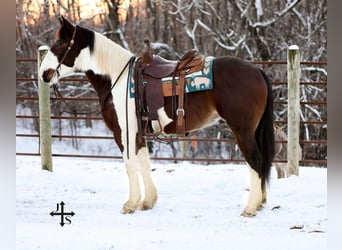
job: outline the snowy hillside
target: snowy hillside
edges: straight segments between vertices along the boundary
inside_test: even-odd
[[[300,168],[300,175],[278,180],[273,169],[271,181],[268,191],[268,204],[253,218],[244,218],[239,216],[246,203],[249,173],[247,167],[240,165],[196,165],[188,163],[172,164],[165,162],[161,164],[153,163],[153,175],[159,194],[159,199],[154,210],[141,211],[128,215],[121,215],[120,210],[128,195],[128,182],[122,161],[54,158],[54,173],[40,170],[40,158],[17,156],[16,203],[17,208],[16,239],[17,249],[43,249],[49,250],[80,249],[84,250],[105,249],[129,250],[134,249],[223,249],[298,250],[320,250],[327,249],[327,170],[322,168]],[[72,211],[76,214],[70,218],[71,223],[60,227],[60,217],[49,215],[62,200],[65,204],[65,211]]]

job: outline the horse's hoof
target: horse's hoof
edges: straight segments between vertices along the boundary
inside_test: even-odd
[[[241,214],[240,216],[246,217],[250,218],[255,216],[256,214],[256,212],[251,212],[244,210]]]
[[[146,210],[152,209],[153,207],[153,205],[149,205],[144,203],[140,205],[142,206],[139,207],[139,210],[145,211]]]
[[[154,206],[157,200],[157,198],[155,199],[151,202],[152,201],[146,201],[146,200],[142,202],[143,203],[139,206],[139,210],[143,210],[141,211],[152,209]]]
[[[123,214],[131,214],[135,212],[136,210],[137,209],[129,206],[130,205],[125,204],[122,209],[121,212]]]
[[[260,205],[257,209],[257,211],[261,211],[264,207],[264,204],[266,203],[264,203],[260,204]]]
[[[261,204],[263,205],[267,203],[267,198],[264,197],[262,200]]]

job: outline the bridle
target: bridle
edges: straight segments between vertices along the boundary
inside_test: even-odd
[[[68,47],[59,63],[56,68],[55,71],[55,75],[56,73],[58,78],[60,75],[59,70],[65,59],[74,44],[75,40],[74,41],[75,37],[77,28],[77,26],[75,26],[72,36],[71,40],[69,42]]]
[[[69,42],[67,49],[64,54],[62,58],[58,64],[55,70],[54,74],[58,74],[57,75],[58,78],[60,75],[59,70],[64,61],[66,57],[70,51],[75,42],[75,38],[77,27],[76,25],[75,27],[72,36],[71,40]],[[53,89],[56,97],[59,97],[66,105],[66,107],[69,107],[69,105],[64,98],[58,89],[57,84],[53,84]],[[97,108],[93,110],[88,112],[75,112],[71,111],[71,112],[64,110],[64,112],[71,114],[89,114],[94,113],[99,111],[98,107],[95,107]]]
[[[57,74],[57,77],[61,76],[60,75],[59,70],[65,59],[75,42],[75,38],[77,27],[76,25],[75,28],[73,32],[71,40],[69,42],[68,47],[59,63],[58,64],[55,70],[54,75]],[[114,82],[111,87],[111,91],[114,88],[124,72],[128,66],[132,67],[132,65],[134,62],[136,57],[132,56],[125,65]],[[58,89],[57,84],[53,84],[53,88],[54,90],[55,96],[61,98],[61,100],[67,105],[65,106],[69,106],[62,95]],[[72,114],[89,114],[93,113],[98,112],[98,110],[99,104],[98,107],[95,109],[91,111],[87,112],[69,112],[65,110],[63,111]],[[110,93],[108,93],[105,99],[108,98],[109,94]]]

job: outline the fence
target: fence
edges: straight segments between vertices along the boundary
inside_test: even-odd
[[[201,158],[177,157],[151,157],[152,160],[190,161],[207,162],[244,162],[244,159],[233,159]],[[53,134],[51,138],[78,140],[114,140],[113,136],[103,135],[75,135]],[[55,115],[50,117],[53,120],[86,120],[93,121],[102,120],[100,113],[99,115],[75,116]],[[219,138],[179,138],[178,141],[193,142],[200,142],[235,143],[235,139]],[[51,154],[55,157],[76,157],[99,158],[122,159],[121,155],[111,155],[79,154],[70,154],[65,153],[61,154]],[[26,95],[19,95],[18,92],[16,97],[17,103],[23,102],[27,103],[30,102],[34,103],[38,102],[38,95],[35,93],[31,93],[30,96]],[[68,102],[99,102],[95,94],[93,97],[72,97],[62,98]],[[326,158],[322,159],[304,159],[300,161],[300,165],[325,165],[326,167],[327,162]],[[322,145],[326,147],[327,143],[326,139],[315,139],[307,140],[303,139],[298,142],[305,147],[305,145]],[[314,125],[322,128],[327,126],[326,120],[301,120],[300,125]],[[300,106],[327,106],[327,101],[301,101]],[[326,88],[328,82],[324,81],[302,81],[299,85],[304,86],[308,85],[315,86],[322,86]],[[37,77],[17,77],[16,80],[17,85],[23,82],[29,82],[38,85]],[[282,61],[262,62],[258,61],[253,63],[263,66],[286,65],[287,61]],[[301,66],[315,66],[324,67],[328,64],[325,62],[300,62]],[[17,133],[16,138],[38,138],[40,137],[39,133],[35,134],[27,133]],[[39,120],[39,115],[22,115],[16,114],[16,120],[28,119]],[[68,78],[62,79],[62,82],[76,82],[87,83],[87,79],[80,77],[75,78]],[[17,152],[16,155],[40,156],[39,145],[38,147],[37,153],[27,152]],[[37,63],[37,59],[16,59],[17,63],[29,63],[27,64]],[[274,104],[282,106],[287,105],[287,101],[283,100],[275,99]],[[283,81],[274,81],[272,86],[287,85],[287,82]],[[284,120],[275,120],[273,123],[283,125],[288,123]],[[51,97],[51,102],[60,102],[62,101],[60,97]],[[148,140],[153,142],[154,138],[147,138]],[[172,138],[166,139],[165,140],[173,140]],[[281,142],[286,143],[286,141],[282,141]]]

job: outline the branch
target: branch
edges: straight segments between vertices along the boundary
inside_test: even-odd
[[[213,7],[211,2],[205,1],[205,4],[207,4],[213,13],[215,17],[216,16],[218,20],[222,20],[222,16],[218,13],[214,7]]]
[[[242,48],[246,48],[245,49],[250,57],[250,60],[254,61],[255,60],[254,56],[252,52],[248,46],[245,41],[244,41],[242,45]]]
[[[197,23],[203,28],[209,32],[213,33],[212,32],[212,30],[205,24],[199,19],[196,19],[195,23],[196,22]]]
[[[231,46],[229,46],[223,43],[216,37],[214,37],[214,39],[218,44],[221,47],[227,50],[232,51],[236,51],[237,49],[240,45],[241,44],[245,41],[246,36],[244,34],[237,43],[233,42],[232,41],[233,45]]]
[[[327,76],[327,72],[324,68],[311,66],[312,67],[303,67],[302,70],[305,71],[321,72],[322,73],[326,76]]]
[[[250,24],[249,25],[254,28],[261,27],[265,27],[270,25],[274,23],[279,20],[279,18],[283,16],[290,10],[296,6],[300,1],[301,0],[294,0],[294,1],[288,4],[287,3],[287,7],[281,11],[277,13],[276,14],[277,17],[273,18],[269,20],[260,22],[252,23],[251,24],[251,20],[249,20]]]

